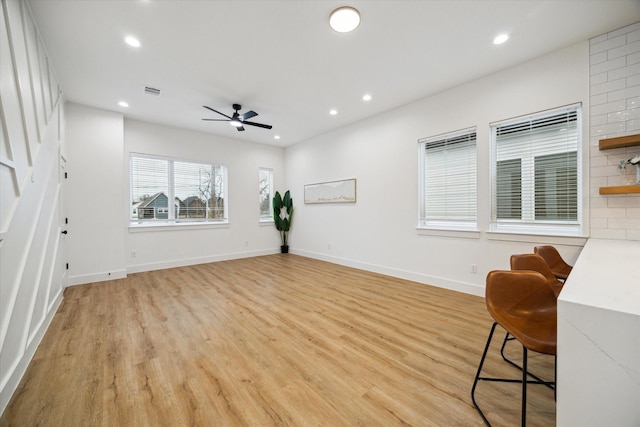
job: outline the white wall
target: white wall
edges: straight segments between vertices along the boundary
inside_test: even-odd
[[[258,168],[265,167],[273,169],[276,190],[283,179],[284,149],[255,144],[133,120],[124,120],[122,114],[70,103],[67,106],[67,142],[69,149],[68,209],[69,223],[69,284],[79,284],[125,277],[127,273],[138,272],[229,259],[277,253],[279,244],[279,237],[272,223],[259,224],[258,183]],[[229,191],[229,224],[220,226],[155,227],[151,228],[129,227],[129,192],[128,169],[129,156],[131,152],[171,157],[189,161],[199,161],[224,164],[228,169]]]
[[[586,133],[589,114],[589,44],[584,42],[571,47],[435,95],[387,113],[289,147],[286,151],[286,178],[296,204],[296,219],[291,234],[292,252],[471,293],[483,294],[486,274],[493,269],[509,269],[509,255],[516,253],[531,252],[535,243],[554,243],[568,262],[575,261],[585,240],[527,236],[512,236],[487,232],[490,214],[489,185],[489,123],[496,121],[579,102],[583,104],[584,150],[588,147]],[[478,151],[478,200],[480,236],[476,238],[424,235],[416,231],[418,211],[418,139],[477,125]],[[307,205],[303,203],[303,185],[352,177],[357,179],[357,204]],[[588,205],[585,204],[585,222],[588,223]],[[477,265],[477,273],[471,273],[471,264]]]
[[[130,152],[167,156],[190,161],[199,161],[225,165],[228,169],[228,204],[229,224],[222,226],[195,226],[191,228],[157,229],[131,229],[125,233],[127,238],[126,264],[128,272],[135,272],[237,258],[277,253],[279,249],[279,236],[272,222],[259,224],[258,168],[262,167],[274,169],[274,190],[280,190],[284,179],[284,152],[282,148],[262,145],[132,120],[125,120],[125,163]],[[120,206],[129,207],[128,188]],[[129,211],[125,209],[120,213],[123,218],[128,218]]]
[[[4,410],[61,300],[65,279],[64,263],[71,264],[69,283],[76,284],[119,277],[131,272],[277,252],[280,241],[272,224],[258,224],[257,168],[273,167],[276,190],[291,189],[297,207],[290,241],[292,252],[473,293],[482,294],[486,272],[495,268],[507,268],[510,253],[530,252],[535,242],[555,243],[569,262],[574,262],[581,250],[582,240],[490,235],[486,233],[489,217],[488,122],[582,101],[584,118],[589,117],[589,50],[586,42],[430,97],[379,116],[302,143],[285,150],[124,119],[117,113],[69,103],[66,113],[55,73],[29,12],[22,1],[3,0],[0,15],[0,96],[2,125],[0,155],[0,413]],[[230,195],[229,206],[230,224],[225,227],[134,232],[128,229],[127,161],[130,151],[223,163],[229,168]],[[417,139],[474,125],[478,126],[480,238],[424,235],[417,233]],[[352,177],[358,178],[358,203],[346,205],[303,205],[303,184]],[[68,239],[60,238],[65,215],[70,218]],[[469,273],[469,264],[477,264],[477,274]],[[637,204],[625,211],[637,216]],[[63,166],[70,176],[63,180]],[[638,43],[627,37],[626,44]]]
[[[68,230],[69,285],[113,279],[126,276],[125,253],[126,222],[122,214],[122,201],[124,197],[124,183],[127,179],[124,165],[123,114],[106,111],[72,103],[67,103],[66,110],[67,119],[66,140],[68,151],[68,178],[65,190],[67,214],[69,219]]]
[[[631,135],[640,133],[640,22],[590,40],[590,74],[591,96],[590,143],[591,159],[590,179],[591,199],[591,237],[613,239],[640,240],[640,194],[616,195],[599,195],[599,187],[625,185],[624,179],[617,167],[620,160],[625,160],[640,154],[640,146],[601,151],[597,147],[600,139]],[[632,178],[636,177],[634,167],[627,165]]]
[[[65,260],[61,230],[61,204],[60,191],[62,180],[59,159],[64,152],[64,116],[62,96],[55,74],[29,12],[22,2],[2,0],[0,12],[0,301],[0,414],[5,409],[24,372],[62,299]]]

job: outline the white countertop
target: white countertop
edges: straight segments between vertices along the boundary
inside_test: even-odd
[[[571,273],[558,298],[558,322],[557,379],[558,383],[556,421],[558,427],[640,426],[640,241],[589,239],[578,258]]]
[[[589,239],[582,251],[576,263],[559,296],[559,301],[563,301],[595,307],[631,314],[640,315],[640,241],[596,239]]]

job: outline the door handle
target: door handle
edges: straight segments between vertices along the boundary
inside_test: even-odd
[[[68,231],[67,230],[63,230],[62,232],[61,230],[61,233],[66,235],[67,233],[68,235]]]

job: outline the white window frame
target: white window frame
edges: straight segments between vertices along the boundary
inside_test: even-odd
[[[457,234],[462,237],[479,237],[477,221],[478,215],[477,186],[477,127],[463,129],[418,140],[419,178],[419,189],[418,230],[430,234],[430,230],[436,232],[445,230],[455,232],[472,232],[468,234]],[[466,136],[473,137],[473,155],[466,158],[467,164],[444,165],[441,176],[448,177],[459,168],[467,168],[469,172],[466,184],[466,191],[473,194],[467,198],[467,203],[473,203],[473,212],[467,215],[467,218],[454,218],[458,216],[452,211],[440,218],[430,217],[427,211],[427,175],[428,177],[426,154],[428,144],[436,143],[459,139]]]
[[[490,123],[491,136],[490,145],[490,172],[491,176],[490,195],[491,213],[490,217],[489,232],[531,235],[583,237],[585,224],[583,218],[585,207],[583,196],[584,187],[583,172],[582,113],[581,103],[570,105],[543,111],[498,122]],[[575,123],[576,139],[575,147],[576,153],[577,220],[540,220],[535,218],[535,203],[533,187],[535,180],[535,168],[528,166],[531,174],[522,176],[523,217],[519,219],[499,219],[497,211],[497,166],[498,162],[497,143],[497,128],[533,121],[573,111],[577,114]],[[542,157],[546,155],[573,152],[560,150],[551,152],[542,150],[533,153],[523,154],[521,158],[524,165],[534,165],[535,157]]]
[[[258,210],[259,222],[273,222],[273,197],[274,193],[273,188],[273,169],[260,167],[258,171]],[[263,182],[262,175],[264,174],[268,174],[266,185],[267,191],[267,199],[269,208],[265,214],[262,213],[261,206],[263,202],[263,196],[262,192],[263,188]]]
[[[227,167],[223,165],[156,155],[133,152],[129,154],[129,191],[127,203],[128,206],[127,210],[129,214],[128,220],[130,228],[172,227],[207,226],[224,225],[228,225],[229,219],[228,171]],[[164,161],[168,163],[167,174],[168,187],[166,189],[167,196],[170,206],[175,207],[176,190],[175,183],[174,165],[176,162],[189,164],[210,166],[212,169],[217,168],[221,174],[222,181],[221,186],[221,192],[224,203],[223,208],[223,218],[209,218],[207,214],[205,218],[176,218],[176,209],[162,208],[157,209],[166,209],[168,218],[166,219],[151,218],[147,219],[142,218],[136,219],[132,218],[132,210],[131,206],[134,199],[133,178],[134,174],[133,167],[133,158],[137,158]]]

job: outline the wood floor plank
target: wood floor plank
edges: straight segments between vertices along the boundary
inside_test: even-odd
[[[481,298],[289,254],[251,258],[134,274],[124,279],[66,288],[64,300],[0,421],[0,426],[388,426],[397,425],[430,426],[483,425],[469,398],[472,382],[492,321]],[[518,425],[520,416],[520,385],[480,383],[476,397],[494,425]],[[538,386],[530,386],[528,420],[530,426],[554,426],[555,408],[552,390]],[[486,375],[509,375],[517,379],[520,373],[499,358],[500,337],[492,347],[486,365]],[[553,358],[534,355],[529,363],[533,371],[551,379],[553,373]],[[517,361],[521,358],[517,343],[510,343],[506,352]]]

